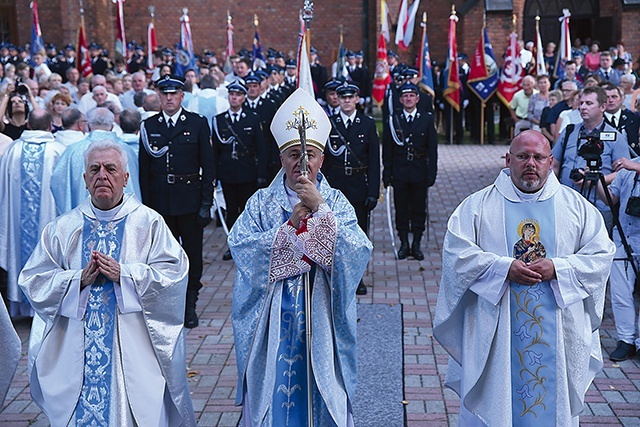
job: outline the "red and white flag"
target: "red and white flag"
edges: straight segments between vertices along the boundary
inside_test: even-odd
[[[407,9],[407,1],[403,0],[398,20],[396,36],[396,43],[400,49],[405,50],[407,49],[413,37],[415,25],[415,20],[418,8],[419,8],[420,0],[416,0],[412,3],[411,7]]]
[[[78,52],[77,62],[77,66],[80,73],[82,77],[88,78],[92,76],[92,70],[91,61],[85,34],[84,22],[84,18],[85,17],[81,16],[81,20],[78,32],[77,52]]]
[[[155,68],[156,68],[153,59],[154,53],[158,48],[156,35],[154,23],[152,19],[148,26],[147,39],[147,69],[149,73],[152,73]]]
[[[444,72],[445,74],[443,93],[445,99],[456,111],[460,112],[461,96],[461,82],[459,76],[459,69],[457,57],[457,44],[456,29],[458,18],[454,11],[450,16],[450,23],[448,37],[448,55]]]
[[[388,7],[385,0],[381,0],[381,10],[380,14],[381,20],[381,32],[386,42],[390,42],[389,16]]]
[[[115,46],[115,51],[116,55],[120,55],[124,58],[126,58],[126,43],[124,22],[123,13],[123,4],[125,0],[113,0],[116,5],[116,33],[117,31]]]
[[[522,80],[524,77],[524,70],[521,64],[517,47],[517,33],[511,33],[508,47],[505,56],[504,63],[502,68],[498,85],[498,90],[497,97],[509,108],[512,99],[515,93],[521,89],[522,84]]]
[[[383,102],[385,93],[388,86],[391,81],[391,77],[389,71],[389,66],[387,60],[387,51],[385,38],[383,33],[381,32],[379,36],[376,65],[372,93],[372,97],[379,107]]]
[[[309,55],[310,48],[309,43],[309,33],[303,20],[301,18],[301,30],[303,35],[299,45],[299,48],[297,60],[298,68],[297,73],[298,77],[297,82],[298,87],[307,91],[311,96],[315,98],[315,95],[313,83],[310,66]]]

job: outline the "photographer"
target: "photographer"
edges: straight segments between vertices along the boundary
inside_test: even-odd
[[[611,301],[618,340],[617,347],[609,356],[612,361],[622,361],[634,355],[640,346],[640,338],[637,338],[635,322],[638,317],[635,310],[633,293],[636,275],[630,263],[626,260],[627,254],[621,240],[620,234],[616,232],[613,236],[616,247],[616,256],[612,266],[610,278]],[[622,158],[612,164],[618,175],[608,187],[613,205],[620,202],[619,213],[620,226],[632,251],[640,246],[640,186],[638,182],[640,178],[640,158],[632,159]],[[606,204],[606,198],[603,188],[598,186],[598,195]]]
[[[29,104],[35,105],[35,101],[27,85],[20,82],[15,83],[17,84],[9,83],[2,94],[0,102],[0,117],[3,117],[0,121],[0,131],[14,140],[18,139],[21,135],[23,131],[27,129],[27,121],[29,112],[31,108]]]
[[[590,172],[601,172],[604,176],[607,185],[612,182],[616,174],[612,167],[613,163],[624,157],[629,158],[629,148],[627,144],[626,137],[604,121],[604,113],[607,101],[606,92],[600,87],[585,88],[581,97],[579,110],[583,123],[574,126],[570,125],[561,133],[554,146],[552,152],[554,158],[553,165],[554,172],[562,184],[572,187],[577,191],[581,191],[583,186],[583,174],[588,171],[586,159],[582,156],[586,152],[591,156],[597,156],[602,165],[598,171],[593,170]],[[613,226],[613,217],[608,206],[599,200],[591,200],[603,215],[607,228],[610,233]]]

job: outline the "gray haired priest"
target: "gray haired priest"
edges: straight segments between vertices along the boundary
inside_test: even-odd
[[[232,311],[238,373],[237,404],[243,405],[241,426],[307,426],[309,390],[312,390],[313,426],[353,426],[352,408],[357,377],[356,310],[355,290],[366,268],[373,245],[358,226],[354,209],[342,193],[331,188],[319,171],[323,161],[323,151],[331,126],[326,114],[312,96],[299,88],[282,105],[274,117],[271,129],[280,149],[281,169],[269,187],[257,191],[248,201],[245,209],[233,227],[227,241],[237,266]],[[300,171],[301,145],[298,127],[305,123],[309,173],[306,178]],[[307,349],[304,294],[311,291],[311,323],[310,356]],[[307,379],[307,359],[311,356],[311,385]],[[308,274],[311,289],[305,289],[303,277]]]
[[[29,346],[29,375],[31,394],[34,400],[44,411],[53,427],[82,426],[196,426],[187,380],[183,322],[188,264],[186,255],[159,214],[143,205],[132,194],[123,194],[128,182],[126,145],[110,140],[93,141],[84,153],[84,182],[90,194],[80,205],[47,224],[38,243],[20,275],[18,282],[35,311]]]

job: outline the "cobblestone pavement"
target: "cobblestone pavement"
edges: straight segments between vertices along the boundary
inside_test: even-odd
[[[442,386],[447,362],[447,353],[432,339],[432,325],[441,270],[441,246],[448,216],[463,198],[493,181],[504,162],[505,146],[440,145],[439,150],[439,171],[436,185],[430,191],[429,240],[422,243],[426,258],[422,261],[409,260],[395,261],[390,242],[383,199],[374,212],[371,228],[375,248],[365,280],[369,288],[369,294],[359,298],[359,304],[402,304],[404,328],[404,393],[406,426],[456,426],[459,400],[455,394]],[[236,371],[230,311],[234,270],[233,263],[220,260],[226,248],[222,230],[210,226],[205,232],[205,268],[203,278],[205,283],[198,306],[202,325],[187,334],[189,382],[199,426],[236,426],[239,419],[239,408],[234,406]],[[599,374],[587,394],[587,410],[580,420],[583,426],[607,425],[640,426],[640,361],[636,358],[617,364],[610,362],[606,356],[615,346],[615,332],[610,305],[608,300],[601,332],[605,362],[604,370]],[[8,427],[49,425],[46,418],[30,398],[26,373],[27,323],[16,325],[23,342],[23,357],[0,416],[0,425]]]

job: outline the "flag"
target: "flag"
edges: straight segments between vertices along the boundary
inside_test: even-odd
[[[426,13],[421,24],[423,28],[422,40],[421,44],[422,46],[422,50],[420,62],[420,79],[419,86],[433,97],[435,96],[434,86],[429,47],[426,28]]]
[[[498,97],[509,109],[511,100],[516,92],[521,89],[521,85],[524,74],[524,70],[520,62],[517,47],[517,33],[510,33],[510,39],[505,56],[504,63],[501,72],[498,87]]]
[[[493,49],[488,37],[487,27],[484,27],[477,47],[472,60],[468,80],[467,85],[484,103],[497,90],[498,84],[498,70]]]
[[[381,30],[378,43],[376,65],[372,93],[372,97],[379,106],[382,104],[386,90],[391,81],[391,77],[389,71],[389,66],[387,60],[387,53],[386,42],[383,34]]]
[[[545,63],[544,58],[544,50],[539,30],[539,21],[536,21],[536,43],[534,49],[535,53],[534,56],[536,64],[536,75],[540,76],[541,75],[546,75],[548,74]]]
[[[148,24],[147,45],[147,70],[150,74],[156,68],[153,59],[154,53],[158,48],[156,36],[155,28],[153,20]]]
[[[116,14],[116,23],[117,31],[115,46],[115,51],[116,55],[122,56],[122,58],[126,58],[126,43],[124,22],[123,13],[123,4],[125,0],[113,0],[116,4],[117,9]]]
[[[32,11],[32,30],[30,46],[30,54],[32,58],[35,53],[41,53],[46,55],[40,26],[39,21],[37,4],[35,1],[30,3],[30,7]],[[31,59],[31,66],[35,65]]]
[[[338,52],[338,57],[335,64],[335,69],[333,73],[333,77],[343,81],[349,79],[349,74],[347,66],[346,57],[345,59],[346,54],[346,50],[344,46],[343,37],[342,31],[340,34],[340,40]]]
[[[403,42],[404,38],[405,22],[407,21],[408,9],[408,4],[407,0],[402,0],[400,5],[395,38],[395,44],[400,47]]]
[[[231,15],[227,12],[227,39],[225,64],[223,70],[225,73],[229,73],[233,71],[233,68],[230,59],[231,56],[234,55],[233,36],[233,32],[234,28],[232,24],[232,19]]]
[[[563,79],[565,75],[565,67],[566,61],[572,60],[571,47],[571,42],[569,26],[571,14],[569,9],[563,9],[563,15],[559,18],[561,29],[560,33],[561,35],[561,39],[554,70],[554,78]]]
[[[444,72],[444,83],[443,92],[445,99],[456,111],[460,112],[460,95],[461,85],[459,77],[459,71],[457,55],[456,25],[458,18],[453,12],[450,16],[450,22],[448,38],[448,53],[447,60]]]
[[[310,48],[309,43],[309,33],[303,20],[301,18],[301,26],[302,36],[299,45],[297,60],[297,87],[302,88],[315,98],[315,94],[311,72],[309,57],[309,52]]]
[[[252,58],[252,69],[255,70],[266,67],[265,59],[263,55],[258,32],[257,27],[256,28],[253,41]]]
[[[187,70],[191,69],[197,71],[196,61],[193,47],[192,36],[187,8],[184,8],[182,17],[180,18],[181,24],[180,48],[176,52],[175,74],[182,77]]]
[[[87,78],[91,77],[93,73],[92,72],[91,60],[85,35],[84,22],[84,16],[81,16],[81,21],[79,27],[78,33],[77,52],[77,66],[81,76]]]
[[[389,16],[388,7],[385,0],[381,0],[381,32],[386,42],[390,42]]]
[[[413,37],[414,30],[415,26],[415,20],[418,8],[419,8],[420,0],[415,0],[407,11],[405,16],[403,16],[401,21],[401,16],[399,16],[398,21],[398,29],[396,35],[396,43],[400,49],[405,50],[407,49]],[[398,33],[402,28],[402,35],[399,40]],[[406,8],[406,0],[403,0],[403,4]],[[401,12],[402,15],[402,9]]]

